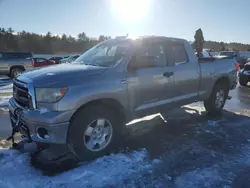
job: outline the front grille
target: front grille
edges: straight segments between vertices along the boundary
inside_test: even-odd
[[[31,98],[29,95],[27,84],[22,82],[18,81],[15,80],[13,83],[13,97],[17,103],[21,106],[25,108],[31,108],[31,102],[30,98]]]

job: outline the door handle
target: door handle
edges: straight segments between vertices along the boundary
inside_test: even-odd
[[[214,72],[210,72],[210,75],[214,77],[216,76],[216,73]]]
[[[165,72],[164,71],[163,76],[168,77],[170,77],[174,75],[174,73],[172,72]]]
[[[125,84],[127,81],[127,79],[122,79],[121,82],[121,84]]]

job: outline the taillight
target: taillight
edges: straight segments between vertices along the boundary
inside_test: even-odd
[[[240,69],[240,64],[238,63],[236,63],[235,66],[236,71],[238,72]]]
[[[35,62],[33,58],[32,61],[32,66],[35,67]]]

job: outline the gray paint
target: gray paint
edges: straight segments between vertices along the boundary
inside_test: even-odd
[[[7,75],[9,75],[12,67],[19,66],[19,67],[23,67],[25,71],[29,71],[34,69],[35,67],[32,66],[32,60],[26,59],[10,59],[8,60],[0,59],[0,74]]]
[[[35,141],[57,143],[66,143],[66,134],[72,115],[82,106],[92,101],[103,99],[111,99],[117,101],[123,107],[127,121],[156,112],[161,112],[167,109],[171,109],[197,101],[201,101],[207,99],[210,95],[214,85],[217,80],[223,77],[228,78],[230,84],[230,88],[235,88],[236,80],[235,60],[222,59],[209,62],[198,63],[197,59],[190,44],[186,40],[162,37],[148,37],[152,40],[165,41],[175,41],[184,42],[189,61],[173,66],[145,68],[135,71],[128,71],[127,68],[131,57],[135,50],[132,46],[122,62],[113,67],[108,68],[79,65],[65,64],[43,68],[22,74],[17,79],[26,83],[32,84],[33,87],[67,87],[68,91],[64,97],[57,103],[35,103],[35,109],[31,110],[23,109],[23,117],[32,130],[36,131],[37,126],[45,126],[53,136],[53,138],[46,140],[35,137]],[[12,97],[10,104],[12,110],[17,108],[17,104]],[[163,72],[174,72],[173,76],[168,77],[163,76]],[[116,41],[123,40],[129,40],[127,39],[111,39]],[[33,99],[35,100],[35,94],[31,93]]]

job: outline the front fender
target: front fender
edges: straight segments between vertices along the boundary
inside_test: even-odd
[[[92,101],[98,100],[101,99],[111,99],[115,100],[121,104],[124,108],[127,108],[128,103],[127,86],[126,84],[121,84],[120,79],[107,79],[107,76],[106,78],[93,81],[88,82],[90,83],[84,83],[83,85],[73,86],[75,87],[70,87],[68,91],[61,101],[59,101],[58,106],[58,111],[63,110],[78,109],[82,106]]]

